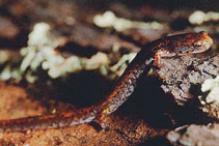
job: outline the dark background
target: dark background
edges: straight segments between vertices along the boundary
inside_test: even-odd
[[[157,7],[166,8],[171,10],[178,9],[183,9],[187,8],[192,9],[213,10],[218,11],[219,9],[219,1],[217,0],[80,0],[79,3],[86,5],[95,5],[100,7],[104,7],[103,6],[113,2],[118,2],[118,1],[124,4],[124,3],[130,6],[134,6],[133,7],[141,5],[146,3]]]

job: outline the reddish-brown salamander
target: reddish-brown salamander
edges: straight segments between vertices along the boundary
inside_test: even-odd
[[[168,36],[148,44],[140,51],[130,64],[124,73],[117,82],[111,92],[107,95],[105,99],[98,103],[87,108],[79,110],[77,113],[73,112],[68,112],[57,114],[46,115],[30,117],[23,118],[11,120],[4,120],[0,121],[0,131],[22,131],[34,129],[38,129],[55,128],[76,125],[84,123],[88,123],[94,120],[101,120],[101,118],[110,114],[117,110],[129,97],[134,91],[137,82],[141,75],[149,71],[152,65],[156,66],[159,61],[159,58],[164,57],[170,57],[201,53],[206,51],[210,48],[213,43],[212,39],[208,35],[207,33],[202,32],[198,33],[187,33],[175,35]]]

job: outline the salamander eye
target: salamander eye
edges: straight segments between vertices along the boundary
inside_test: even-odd
[[[200,47],[204,44],[203,43],[202,41],[199,41],[195,43],[194,46],[195,47]]]

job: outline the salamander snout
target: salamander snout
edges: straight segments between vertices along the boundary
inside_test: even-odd
[[[197,34],[196,37],[193,38],[197,40],[194,41],[194,46],[195,50],[194,48],[193,53],[201,53],[206,51],[210,49],[213,44],[213,39],[208,35],[209,34],[205,32],[201,32]]]

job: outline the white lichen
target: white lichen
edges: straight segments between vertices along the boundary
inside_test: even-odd
[[[82,61],[84,65],[85,70],[94,70],[99,68],[103,65],[109,65],[110,62],[108,57],[107,54],[100,52],[98,52],[98,53],[94,55],[90,58],[89,59],[85,58],[82,59]]]
[[[201,87],[201,91],[204,92],[208,92],[207,96],[204,99],[206,103],[210,103],[215,102],[219,103],[219,76],[217,76],[217,77],[213,79],[209,79],[205,80]]]
[[[56,36],[55,35],[51,33],[51,29],[49,25],[45,23],[39,23],[34,26],[33,30],[29,35],[28,46],[22,49],[21,53],[24,58],[21,64],[20,68],[22,72],[26,72],[29,68],[31,71],[35,71],[40,67],[44,70],[48,72],[48,75],[52,78],[57,78],[63,76],[64,76],[69,73],[72,73],[80,71],[84,69],[85,70],[94,70],[98,68],[102,65],[106,65],[110,62],[109,61],[106,54],[102,53],[98,53],[93,56],[89,59],[90,58],[84,58],[73,55],[67,58],[63,57],[61,53],[57,52],[55,49],[58,45]],[[31,72],[28,76],[28,79],[31,79],[31,81],[33,81],[33,77],[31,78]]]
[[[204,22],[213,21],[219,21],[219,12],[213,12],[209,11],[211,12],[206,12],[206,13],[202,11],[198,10],[194,12],[189,16],[189,21],[191,24],[195,24],[200,25],[204,23]]]
[[[2,70],[0,74],[0,78],[1,80],[5,80],[14,79],[16,81],[20,81],[22,78],[22,74],[19,68],[13,68],[12,66],[8,65],[6,65],[3,70]]]
[[[37,73],[39,70],[43,70],[47,73],[50,78],[54,79],[64,77],[69,74],[75,73],[84,70],[90,71],[94,70],[98,71],[103,75],[112,78],[120,76],[124,71],[127,66],[127,62],[130,62],[134,57],[136,53],[124,54],[121,58],[117,63],[112,64],[110,58],[107,54],[102,52],[98,52],[89,58],[84,57],[80,57],[73,54],[68,54],[68,57],[64,57],[61,53],[56,50],[59,44],[59,40],[57,36],[53,33],[52,33],[50,25],[42,22],[37,24],[33,27],[33,31],[29,34],[29,38],[26,47],[22,48],[20,52],[20,65],[16,67],[12,65],[8,64],[5,66],[0,74],[0,79],[5,80],[14,79],[17,81],[24,79],[32,83],[36,81],[39,78]],[[9,60],[7,54],[1,53],[0,51],[0,55],[3,55],[1,62],[5,62]],[[119,46],[118,49],[112,48],[113,53],[119,52]]]
[[[24,57],[20,68],[22,72],[24,72],[29,68],[34,71],[42,64],[49,61],[55,63],[53,64],[62,63],[64,59],[58,55],[54,49],[56,48],[58,44],[55,42],[57,42],[53,35],[51,34],[50,30],[51,30],[50,26],[46,23],[37,23],[34,27],[32,32],[29,35],[28,46],[24,48],[22,48],[21,53],[22,56]]]
[[[111,67],[111,71],[118,76],[121,76],[127,67],[129,63],[133,60],[137,53],[128,53],[130,54],[123,55],[119,61],[114,65]]]
[[[164,27],[164,25],[160,23],[155,21],[151,22],[147,22],[137,21],[132,21],[128,19],[117,17],[114,13],[110,11],[106,11],[105,13],[96,15],[93,20],[94,24],[98,26],[99,27],[106,28],[111,27],[115,29],[117,31],[124,31],[128,29],[134,29],[132,28],[141,29],[155,29],[162,30]]]

